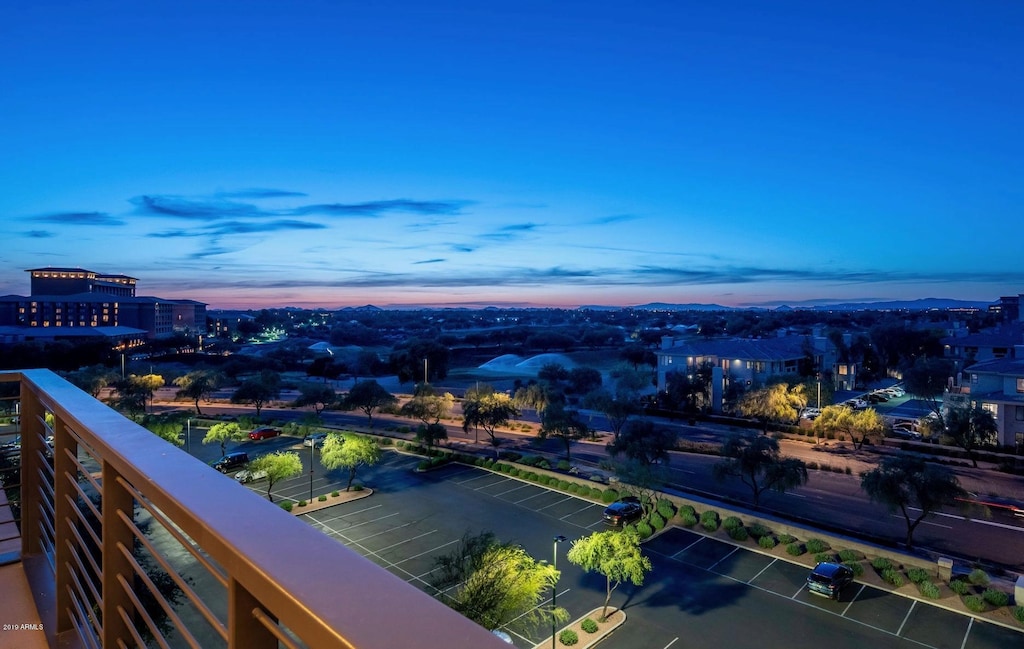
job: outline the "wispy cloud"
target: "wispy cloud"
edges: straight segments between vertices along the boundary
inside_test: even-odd
[[[317,204],[298,207],[291,210],[291,214],[298,215],[321,214],[339,216],[379,217],[387,213],[396,212],[411,213],[425,215],[453,215],[461,213],[462,209],[474,202],[463,200],[429,201],[403,199],[394,199],[357,203],[345,203]]]
[[[129,199],[139,213],[151,216],[174,217],[188,219],[214,220],[228,218],[278,218],[284,216],[305,216],[316,215],[340,217],[363,217],[376,218],[389,213],[409,213],[423,215],[455,215],[474,202],[466,200],[442,200],[432,201],[399,199],[352,203],[320,203],[270,210],[253,205],[228,199],[243,198],[256,199],[306,196],[302,193],[268,189],[253,189],[219,193],[209,198],[191,198],[173,195],[146,194]]]
[[[248,188],[244,189],[217,192],[215,195],[222,198],[259,199],[279,198],[302,197],[308,196],[306,193],[294,191],[265,188]]]
[[[256,222],[231,221],[189,230],[181,229],[150,233],[146,236],[153,238],[178,238],[222,236],[296,230],[305,230],[324,229],[328,227],[322,224],[303,221],[285,219],[272,221]]]
[[[56,236],[56,234],[50,231],[42,230],[31,230],[23,233],[25,237],[41,239],[45,238],[52,238]]]
[[[447,260],[443,258],[433,258],[435,259],[430,259],[413,262],[411,262],[415,265],[432,264],[441,263]]]
[[[125,221],[121,219],[104,212],[59,212],[29,217],[33,221],[55,223],[65,225],[110,226],[120,226],[125,225]]]
[[[595,218],[585,222],[588,225],[607,225],[609,224],[627,222],[637,220],[641,217],[629,214],[619,214]]]
[[[226,218],[271,216],[274,214],[265,212],[255,206],[246,204],[223,200],[198,200],[172,195],[141,195],[129,199],[139,212],[147,215],[175,217],[189,219],[201,219],[205,220]]]

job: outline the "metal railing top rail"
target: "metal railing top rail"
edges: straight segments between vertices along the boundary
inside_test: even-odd
[[[257,599],[260,606],[298,634],[308,647],[350,647],[354,649],[438,648],[504,646],[499,639],[436,600],[193,457],[126,418],[49,370],[0,371],[0,382],[21,381],[22,392],[26,390],[98,452],[122,476],[191,538],[237,582]],[[260,624],[255,618],[235,621],[246,626]]]

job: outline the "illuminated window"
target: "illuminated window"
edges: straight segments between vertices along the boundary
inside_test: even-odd
[[[1016,392],[1019,393],[1024,393],[1024,378],[1017,378],[1016,381]]]

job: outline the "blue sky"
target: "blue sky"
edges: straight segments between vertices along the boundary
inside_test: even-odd
[[[830,3],[814,2],[453,2],[243,1],[6,1],[0,5],[0,209],[6,244],[0,248],[0,294],[28,293],[28,267],[69,266],[137,276],[141,294],[199,299],[215,307],[394,305],[485,306],[674,303],[701,302],[737,306],[934,297],[987,300],[1024,292],[1021,240],[1024,191],[1024,4],[1015,0]]]

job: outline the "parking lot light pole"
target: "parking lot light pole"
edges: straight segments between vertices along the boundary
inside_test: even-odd
[[[552,619],[552,649],[555,649],[556,627],[556,618],[555,614],[556,610],[557,586],[557,579],[553,582],[552,597],[552,609],[551,613]],[[558,544],[567,540],[563,535],[554,536],[553,543],[553,568],[557,571]]]
[[[314,468],[314,458],[315,440],[311,439],[310,452],[310,459],[309,457],[310,465],[309,473],[310,475],[310,483],[309,502],[312,503],[313,499]]]

